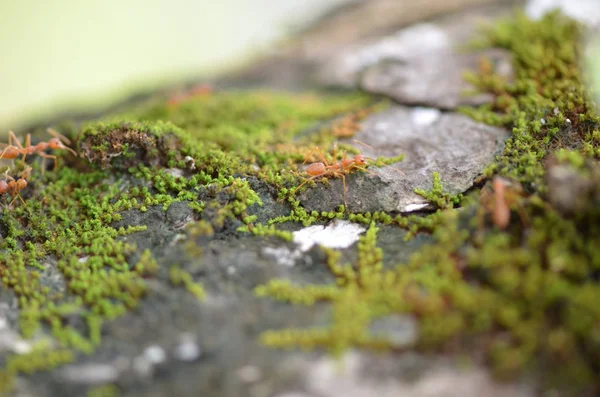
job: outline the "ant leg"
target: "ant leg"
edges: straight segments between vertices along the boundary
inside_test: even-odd
[[[4,158],[4,155],[11,146],[12,148],[12,145],[8,144],[10,145],[7,145],[0,155],[0,159]]]
[[[343,189],[344,205],[345,211],[348,211],[347,200],[347,188],[345,176],[344,174],[341,174],[342,179],[343,183]]]
[[[25,147],[27,147],[27,148],[31,146],[31,134],[28,133],[26,137],[25,143]],[[27,155],[26,153],[23,153],[22,161],[23,165],[25,164],[25,160]]]
[[[299,185],[294,189],[294,192],[296,192],[304,185],[310,181],[323,176],[324,175],[317,175],[315,176],[314,176],[307,178]]]
[[[303,162],[302,164],[304,164],[302,165],[307,164],[306,163],[310,157],[314,152],[317,148],[316,146],[315,148],[314,148],[308,152],[307,156],[306,154]]]
[[[516,210],[520,217],[524,228],[530,227],[530,219],[528,215],[524,210],[522,207],[518,206],[515,210]]]
[[[316,150],[320,158],[325,165],[327,167],[331,167],[331,166],[320,149],[319,147],[314,147],[305,158],[303,164],[305,164],[310,156],[311,155],[312,155]]]
[[[24,205],[27,206],[26,202],[23,199],[20,194],[21,193],[17,193],[17,194],[12,200],[9,204],[9,206],[13,206],[12,205],[17,198],[19,198]]]
[[[39,154],[42,158],[42,174],[44,174],[46,168],[45,166],[45,162],[47,158],[52,158],[54,161],[54,169],[56,169],[58,163],[57,156],[51,155],[46,154],[42,152],[39,153]]]

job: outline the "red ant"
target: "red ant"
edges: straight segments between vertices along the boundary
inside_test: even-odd
[[[302,186],[310,181],[320,177],[341,177],[343,182],[344,194],[344,204],[347,209],[347,200],[346,198],[347,188],[345,176],[354,170],[359,170],[371,173],[366,168],[368,165],[367,160],[374,160],[367,157],[363,154],[357,154],[350,158],[345,157],[348,152],[344,151],[341,160],[332,164],[329,163],[322,152],[319,147],[315,147],[306,155],[303,164],[307,162],[311,155],[316,151],[322,161],[320,162],[313,162],[306,167],[305,172],[311,176],[300,184],[294,191],[298,191]],[[337,143],[334,146],[334,161],[337,161]],[[354,140],[355,142],[372,148],[372,147],[358,140]],[[403,171],[395,169],[397,171],[404,175]]]
[[[192,87],[188,90],[184,92],[179,92],[174,94],[170,96],[167,102],[167,106],[175,107],[184,101],[190,98],[195,97],[200,97],[207,96],[213,93],[213,87],[207,84],[200,84]]]
[[[0,194],[9,193],[13,199],[9,204],[9,207],[18,198],[22,201],[25,206],[26,204],[22,197],[21,198],[20,192],[27,187],[27,180],[31,174],[31,167],[27,167],[26,169],[19,173],[20,179],[16,180],[12,177],[7,174],[8,170],[5,173],[5,180],[0,180]]]
[[[36,153],[42,157],[42,172],[45,172],[45,161],[48,157],[54,159],[56,169],[58,159],[56,156],[45,153],[48,148],[53,149],[65,149],[77,156],[77,153],[72,149],[64,145],[63,141],[69,145],[71,144],[70,140],[49,127],[46,131],[54,137],[47,142],[41,142],[36,145],[31,145],[31,134],[27,134],[25,143],[25,147],[21,145],[20,141],[12,131],[9,131],[9,140],[8,144],[1,143],[0,146],[6,146],[0,155],[0,159],[13,159],[21,155],[23,155],[22,161],[24,162],[27,155],[31,155]],[[16,146],[12,144],[13,140]]]

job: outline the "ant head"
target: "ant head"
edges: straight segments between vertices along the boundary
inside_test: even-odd
[[[367,163],[367,157],[363,154],[358,154],[354,156],[354,162],[355,164],[360,166],[368,164]]]
[[[57,137],[53,138],[51,138],[48,142],[48,147],[52,149],[63,149],[67,150],[76,156],[77,156],[77,153],[72,149],[64,145],[61,138]]]
[[[50,148],[53,149],[61,149],[66,147],[63,144],[60,139],[55,137],[56,138],[51,138],[48,142]]]
[[[24,179],[20,179],[16,181],[17,188],[19,191],[25,189],[27,185],[27,181]]]

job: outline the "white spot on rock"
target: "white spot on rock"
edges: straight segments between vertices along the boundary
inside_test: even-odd
[[[86,384],[102,384],[116,381],[119,377],[119,373],[118,369],[111,365],[107,364],[79,364],[77,365],[73,365],[63,368],[60,373],[60,377],[66,381],[71,383]]]
[[[427,207],[430,205],[427,203],[420,203],[416,204],[411,204],[407,205],[401,209],[401,212],[411,212],[416,211]]]
[[[293,233],[293,241],[299,245],[299,249],[303,252],[307,251],[317,244],[325,247],[341,249],[349,247],[359,239],[360,234],[366,230],[363,226],[350,222],[336,219],[330,224],[326,226],[317,225],[304,228]]]
[[[250,365],[246,365],[238,369],[237,376],[245,383],[253,383],[262,379],[263,375],[262,371],[259,367]]]
[[[464,370],[448,365],[437,365],[423,372],[418,379],[404,380],[398,377],[383,374],[377,377],[373,376],[365,376],[365,373],[378,371],[377,361],[355,352],[349,352],[339,361],[329,358],[323,358],[311,364],[306,377],[306,388],[309,393],[323,397],[336,397],[340,396],[349,397],[395,397],[399,396],[422,397],[477,397],[481,396],[500,397],[531,397],[535,395],[531,387],[521,384],[503,384],[495,382],[483,368],[473,368]]]
[[[294,266],[296,260],[302,257],[302,251],[298,249],[291,250],[287,247],[283,246],[281,247],[264,247],[262,251],[266,255],[274,258],[276,262],[280,265],[290,267]]]
[[[439,109],[433,108],[417,107],[412,110],[411,114],[411,118],[413,123],[418,126],[428,126],[432,124],[440,118],[441,112]]]
[[[143,356],[137,356],[133,361],[132,367],[136,374],[141,377],[144,378],[150,377],[153,373],[154,369],[152,363]]]
[[[168,168],[170,169],[165,169],[165,171],[166,173],[171,175],[176,178],[179,178],[184,176],[184,170],[177,168]]]
[[[30,352],[32,348],[30,344],[23,340],[19,340],[21,341],[16,341],[13,345],[13,351],[17,354],[25,354]]]
[[[182,361],[194,361],[200,356],[201,352],[200,348],[196,342],[194,336],[187,334],[181,335],[181,342],[175,347],[174,354],[176,358]]]
[[[166,354],[163,348],[157,345],[152,345],[147,347],[144,351],[144,357],[149,361],[154,364],[159,364],[165,361],[166,357]]]

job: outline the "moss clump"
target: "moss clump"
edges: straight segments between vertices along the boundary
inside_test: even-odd
[[[578,63],[581,52],[580,29],[575,22],[555,12],[545,16],[541,21],[533,23],[523,13],[499,23],[487,31],[484,39],[476,44],[481,47],[495,47],[507,49],[513,55],[514,81],[507,80],[494,72],[492,68],[486,68],[478,74],[468,74],[468,80],[481,90],[492,94],[496,97],[491,104],[475,109],[462,109],[468,114],[478,120],[512,129],[512,136],[506,143],[505,150],[485,172],[488,177],[497,173],[520,182],[528,189],[544,192],[544,166],[542,160],[560,148],[577,150],[586,156],[598,156],[598,127],[600,120],[594,110],[596,106],[589,101]]]
[[[441,180],[440,174],[437,172],[433,172],[432,177],[433,179],[432,184],[432,188],[428,191],[421,189],[415,189],[415,193],[421,195],[437,207],[437,208],[444,209],[452,208],[460,203],[462,195],[458,195],[454,196],[444,192],[443,187]]]
[[[37,348],[30,352],[20,355],[16,355],[9,357],[6,363],[6,374],[10,375],[23,374],[30,374],[36,371],[45,370],[69,363],[73,362],[75,357],[72,351],[67,349],[50,349],[46,347]]]
[[[169,122],[146,122],[114,121],[109,123],[102,122],[92,123],[83,128],[79,137],[79,144],[82,153],[90,162],[99,164],[102,168],[125,169],[142,164],[154,166],[167,164],[178,159],[180,155],[177,149],[180,145],[177,136],[182,134],[182,130]]]
[[[261,337],[264,344],[276,347],[326,348],[337,354],[352,346],[374,348],[393,347],[391,340],[369,333],[373,319],[397,313],[410,313],[420,321],[420,334],[413,346],[425,349],[454,346],[483,347],[487,360],[499,376],[512,376],[532,366],[542,370],[541,380],[547,387],[562,386],[575,395],[598,388],[600,352],[600,312],[596,304],[600,296],[600,251],[596,248],[600,237],[600,214],[596,192],[599,182],[593,178],[600,141],[596,138],[600,122],[581,82],[577,63],[579,48],[579,27],[573,22],[554,12],[539,21],[532,21],[521,15],[501,22],[486,33],[482,46],[504,47],[513,54],[515,77],[513,81],[505,80],[487,67],[469,77],[481,90],[495,94],[493,104],[463,110],[478,120],[511,128],[513,132],[504,151],[485,172],[484,178],[499,174],[514,184],[494,198],[505,202],[511,215],[506,228],[496,228],[487,215],[495,210],[485,195],[474,193],[462,200],[460,212],[450,209],[456,202],[443,192],[439,176],[435,175],[432,190],[417,192],[445,210],[436,213],[433,236],[435,243],[420,250],[406,263],[391,269],[383,269],[380,250],[375,245],[376,228],[373,224],[359,245],[359,258],[355,264],[339,265],[337,255],[331,254],[327,266],[338,281],[333,285],[296,286],[286,281],[272,281],[256,289],[257,295],[303,304],[327,301],[333,306],[331,326],[317,329],[292,329],[268,331]],[[557,185],[546,174],[552,160],[581,174],[587,193],[577,203],[577,211],[563,211],[552,197]],[[509,193],[520,185],[524,186],[512,200]],[[365,215],[352,215],[353,220],[367,220]]]
[[[203,300],[205,296],[205,292],[203,288],[200,284],[193,282],[191,274],[182,269],[176,265],[172,265],[169,270],[169,277],[171,284],[176,286],[181,285],[185,287],[187,291],[193,295],[199,300]]]

